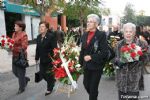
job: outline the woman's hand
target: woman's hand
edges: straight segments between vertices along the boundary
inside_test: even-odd
[[[90,55],[86,55],[85,57],[84,55],[84,59],[86,62],[91,60],[92,59]]]

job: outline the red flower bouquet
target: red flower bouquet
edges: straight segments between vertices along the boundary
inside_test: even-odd
[[[141,47],[135,44],[135,43],[131,43],[133,44],[127,45],[122,46],[120,50],[121,54],[121,60],[120,58],[121,62],[123,62],[124,63],[138,61],[140,57],[141,55],[142,57],[143,53]]]
[[[62,48],[56,48],[53,50],[54,54],[54,56],[52,58],[53,62],[52,63],[54,67],[53,66],[53,70],[55,78],[55,79],[64,84],[71,84],[71,81],[68,75],[67,70],[68,70],[71,76],[74,81],[77,81],[78,78],[81,73],[81,69],[80,65],[78,61],[79,53],[78,47],[77,46],[69,45],[65,45],[67,46],[63,46]]]
[[[68,97],[70,97],[70,93],[74,92],[77,88],[78,86],[77,81],[79,77],[82,73],[82,69],[80,64],[79,63],[79,55],[80,47],[79,47],[74,44],[75,42],[73,36],[66,36],[64,40],[64,44],[63,42],[62,47],[58,48],[54,48],[53,53],[54,51],[54,54],[52,58],[51,56],[53,66],[52,73],[53,73],[55,78],[57,81],[58,85],[56,85],[56,91],[62,92],[64,93],[68,93]]]
[[[10,38],[4,35],[3,34],[0,38],[0,47],[3,49],[5,49],[9,51],[10,50],[12,50],[14,44],[14,40],[13,40]]]

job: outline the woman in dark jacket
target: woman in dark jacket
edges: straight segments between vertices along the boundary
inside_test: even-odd
[[[37,40],[36,54],[35,59],[37,63],[39,59],[40,61],[40,73],[42,77],[47,83],[47,90],[45,94],[45,96],[51,93],[53,89],[55,81],[54,77],[50,72],[53,66],[51,62],[53,61],[50,58],[51,55],[52,57],[53,53],[53,49],[57,47],[56,37],[55,37],[54,33],[49,31],[49,25],[48,23],[43,21],[44,22],[40,22],[39,25],[39,29],[40,35],[38,35]]]
[[[89,95],[89,100],[97,100],[98,94],[98,88],[101,77],[103,70],[103,69],[105,62],[105,57],[107,56],[108,52],[108,47],[106,38],[106,34],[105,33],[98,30],[97,27],[100,21],[100,18],[97,16],[99,15],[91,14],[87,16],[87,28],[88,32],[83,34],[82,38],[81,42],[82,40],[81,50],[80,54],[79,61],[84,70],[84,74],[83,83],[86,90]]]
[[[115,52],[116,50],[116,63],[115,63],[118,67],[116,72],[117,88],[118,86],[119,96],[119,100],[138,100],[139,94],[139,82],[141,77],[142,67],[143,66],[142,63],[144,59],[142,57],[138,60],[130,62],[126,61],[125,63],[122,62],[121,57],[121,47],[127,45],[125,46],[129,45],[133,43],[139,46],[143,49],[145,48],[145,46],[144,42],[143,42],[137,38],[135,36],[136,29],[135,25],[131,23],[128,23],[123,26],[123,31],[124,39],[118,42],[117,46]]]
[[[19,89],[18,94],[22,93],[22,91],[23,93],[28,82],[29,81],[31,80],[27,77],[25,77],[26,69],[26,68],[16,65],[15,62],[18,58],[19,56],[19,54],[21,51],[22,48],[27,58],[27,50],[26,52],[28,45],[28,39],[27,35],[24,31],[26,26],[25,25],[22,21],[16,21],[15,24],[15,28],[14,26],[15,31],[12,36],[12,38],[14,41],[14,46],[12,51],[13,53],[13,57],[12,62],[13,60],[12,69],[12,70],[16,77],[18,78],[19,82]]]

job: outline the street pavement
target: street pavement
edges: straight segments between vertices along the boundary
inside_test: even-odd
[[[34,80],[34,74],[36,71],[35,63],[34,59],[35,53],[35,45],[29,45],[28,52],[28,56],[30,67],[27,68],[27,70],[26,74],[30,77],[31,81],[29,82],[25,92],[19,95],[16,94],[18,90],[18,81],[16,77],[12,74],[11,69],[11,55],[8,55],[7,51],[3,50],[0,49],[0,100],[88,100],[88,96],[84,88],[82,83],[83,79],[83,76],[81,75],[78,81],[78,88],[74,94],[73,92],[69,98],[68,99],[68,95],[66,93],[56,92],[56,86],[52,94],[48,96],[45,96],[44,94],[46,90],[46,83],[43,79],[40,83],[35,83]],[[109,78],[104,76],[102,76],[101,81],[99,87],[99,93],[98,100],[118,100],[117,90],[115,81],[113,78]],[[149,86],[150,80],[150,74],[145,74],[144,77],[145,90],[140,92],[141,99],[139,100],[150,100],[150,84]],[[57,87],[57,84],[56,85]]]
[[[25,92],[19,95],[16,94],[18,90],[18,81],[16,77],[11,73],[13,72],[0,73],[0,100],[88,100],[88,96],[84,88],[82,83],[83,79],[83,76],[81,75],[78,81],[78,88],[74,94],[73,92],[69,98],[68,99],[68,95],[66,93],[56,92],[56,86],[52,94],[48,96],[45,96],[44,94],[46,90],[46,83],[43,79],[40,83],[35,83],[34,80],[34,74],[36,71],[36,67],[34,66],[31,67],[27,68],[27,77],[28,75],[31,79],[31,81],[29,82]],[[98,100],[118,100],[117,97],[117,90],[115,82],[116,81],[112,78],[110,78],[103,76],[100,83],[99,88],[99,93]],[[147,75],[144,75],[145,86],[145,90],[140,92],[142,98],[146,98],[144,99],[139,99],[142,100],[150,100],[150,84],[149,86],[150,80],[150,76],[149,74],[145,74]],[[149,99],[148,97],[149,95]],[[57,84],[56,85],[57,87]]]
[[[12,54],[7,52],[6,50],[2,49],[0,49],[0,73],[3,73],[8,72],[12,70]],[[31,66],[35,65],[35,59],[34,61],[35,55],[35,53],[36,45],[34,44],[30,45],[29,45],[27,49],[28,55],[29,65]]]

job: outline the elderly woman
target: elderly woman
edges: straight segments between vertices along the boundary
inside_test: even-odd
[[[98,16],[99,15],[91,14],[87,16],[87,32],[83,34],[82,38],[81,39],[82,44],[81,47],[80,57],[79,60],[82,67],[83,65],[84,72],[84,76],[83,83],[86,90],[89,95],[89,100],[97,100],[98,92],[98,88],[100,80],[103,71],[104,63],[105,65],[105,60],[104,60],[107,55],[108,48],[107,44],[106,35],[105,33],[98,30],[97,27],[99,25],[100,19]]]
[[[127,61],[123,62],[122,58],[121,57],[122,52],[121,54],[122,49],[121,48],[125,46],[128,46],[134,43],[135,44],[143,49],[144,47],[144,42],[140,41],[139,39],[135,37],[136,30],[136,26],[132,23],[128,23],[123,25],[123,31],[124,39],[118,42],[117,46],[115,52],[116,50],[116,64],[118,67],[116,73],[117,84],[119,93],[119,100],[138,100],[139,92],[139,81],[141,77],[142,65],[142,55],[139,60]]]

